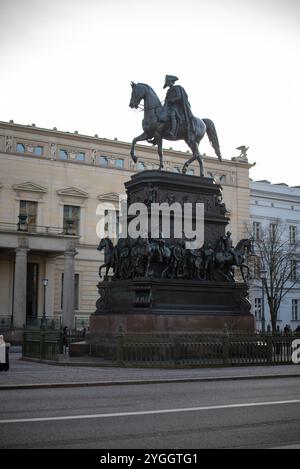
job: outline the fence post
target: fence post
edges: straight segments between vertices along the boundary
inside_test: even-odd
[[[272,358],[273,352],[272,354],[273,348],[272,346],[273,342],[272,340],[273,336],[272,335],[268,335],[266,336],[267,348],[267,364],[272,365],[273,357]]]
[[[120,326],[118,335],[117,336],[117,361],[120,366],[124,366],[124,336],[123,331],[121,326]]]
[[[27,343],[26,340],[26,333],[27,332],[23,331],[22,344],[22,357],[26,356],[26,351],[27,353],[26,347]]]
[[[174,354],[174,368],[180,367],[181,357],[181,343],[180,338],[179,338],[175,336],[173,340]]]
[[[45,344],[45,334],[44,332],[40,332],[40,355],[42,359],[45,359],[46,355]]]
[[[229,332],[227,328],[227,326],[224,330],[223,341],[223,365],[228,365],[229,357]]]

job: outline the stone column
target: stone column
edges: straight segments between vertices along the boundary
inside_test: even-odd
[[[77,253],[74,247],[70,245],[67,249],[64,254],[64,272],[63,295],[63,308],[62,325],[66,326],[71,330],[74,326],[74,284],[75,262],[75,256]]]
[[[15,328],[22,328],[26,321],[26,308],[27,286],[27,255],[28,249],[24,247],[18,247],[15,252],[15,260],[14,283],[14,291],[13,314],[13,323]]]
[[[54,315],[54,307],[55,277],[55,258],[53,257],[47,257],[45,260],[45,278],[49,279],[48,285],[46,289],[46,316],[49,317],[53,317]]]

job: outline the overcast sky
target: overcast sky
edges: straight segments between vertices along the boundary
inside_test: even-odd
[[[254,180],[267,179],[274,183],[285,182],[291,185],[300,185],[299,113],[300,109],[300,0],[48,0],[0,0],[0,120],[24,124],[34,123],[38,126],[92,135],[129,141],[141,132],[142,113],[129,108],[131,88],[130,81],[148,83],[163,101],[165,96],[164,79],[166,74],[176,75],[188,94],[194,116],[202,118],[207,117],[214,120],[224,158],[230,158],[239,154],[235,147],[245,144],[249,146],[248,155],[250,162],[257,164],[249,174]],[[200,151],[214,156],[206,136],[200,144]],[[186,144],[165,141],[164,146],[186,151]]]

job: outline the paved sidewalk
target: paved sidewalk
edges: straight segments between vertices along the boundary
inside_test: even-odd
[[[276,378],[292,377],[300,378],[300,365],[259,366],[243,367],[174,369],[136,368],[111,367],[103,366],[89,366],[84,366],[84,363],[73,366],[64,366],[21,360],[21,352],[10,352],[10,367],[9,371],[0,372],[0,390],[9,389],[78,386],[98,386],[124,384],[142,384],[160,382],[182,382],[243,379]]]

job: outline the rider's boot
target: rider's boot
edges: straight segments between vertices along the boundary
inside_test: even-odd
[[[171,128],[169,132],[168,131],[168,135],[172,138],[175,138],[176,137],[175,133],[176,129],[176,119],[174,114],[171,114],[170,119],[171,124]]]

